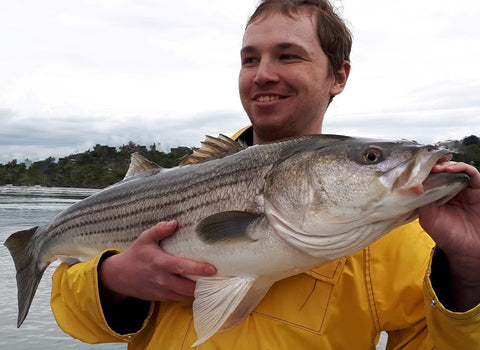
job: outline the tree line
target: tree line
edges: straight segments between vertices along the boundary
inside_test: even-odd
[[[16,159],[4,164],[0,164],[0,185],[12,184],[18,186],[26,186],[39,185],[49,187],[103,188],[122,180],[127,172],[130,161],[131,154],[137,152],[151,161],[163,167],[168,168],[176,166],[183,157],[191,152],[191,148],[185,147],[172,148],[169,153],[157,150],[155,144],[148,147],[131,142],[118,148],[98,144],[91,150],[81,153],[71,155],[57,160],[52,157],[32,163],[27,161],[19,163]]]
[[[28,161],[20,162],[13,160],[5,164],[0,164],[0,185],[12,184],[18,186],[28,186],[37,185],[53,187],[103,188],[122,180],[129,166],[131,153],[138,152],[151,161],[165,168],[177,166],[182,158],[192,152],[191,148],[187,147],[172,148],[169,153],[157,150],[155,145],[145,146],[131,142],[118,148],[101,145],[97,144],[93,149],[85,152],[71,155],[57,160],[52,157],[32,163]],[[462,161],[474,165],[480,170],[480,138],[473,135],[458,141],[446,141],[437,144],[455,152],[453,160]]]
[[[453,155],[453,160],[466,163],[474,166],[480,170],[480,138],[474,135],[466,137],[460,141],[457,140],[453,141],[449,141],[441,142],[437,143],[438,146],[446,148],[454,152]]]

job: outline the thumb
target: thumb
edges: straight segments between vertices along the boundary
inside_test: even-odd
[[[148,229],[141,234],[142,239],[143,239],[157,243],[164,238],[174,233],[177,228],[178,223],[175,219],[171,221],[166,221],[158,223],[154,226]]]

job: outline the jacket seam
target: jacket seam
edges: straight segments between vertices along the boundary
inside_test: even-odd
[[[190,329],[191,329],[193,321],[193,318],[191,318],[188,327],[186,329],[181,346],[181,349],[185,349],[188,335]],[[196,346],[192,348],[194,349],[195,349],[199,348]],[[191,348],[193,347],[189,347]]]
[[[369,247],[366,247],[363,252],[364,254],[364,267],[365,283],[367,291],[368,299],[373,323],[377,332],[381,332],[379,317],[377,309],[376,301],[374,295],[373,289],[371,269],[370,258],[370,251]]]

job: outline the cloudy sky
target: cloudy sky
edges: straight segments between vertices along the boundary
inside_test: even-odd
[[[231,134],[248,123],[239,101],[237,86],[238,71],[240,66],[239,51],[245,23],[258,0],[180,0],[172,1],[150,0],[20,0],[16,1],[0,0],[0,164],[15,159],[39,160],[50,156],[59,157],[87,150],[96,144],[121,145],[131,141],[148,145],[155,143],[165,149],[180,145],[197,146],[205,134],[215,135],[221,132]],[[327,113],[323,132],[387,138],[403,138],[426,142],[459,139],[472,134],[480,135],[480,2],[476,0],[451,1],[443,0],[334,0],[353,33],[352,70],[346,90],[337,97]]]

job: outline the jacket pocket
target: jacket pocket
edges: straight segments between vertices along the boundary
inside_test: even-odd
[[[316,333],[320,333],[322,329],[334,287],[338,281],[346,261],[346,257],[301,274],[297,275],[275,283],[253,313],[255,317],[266,318],[276,322],[280,322],[294,327],[298,327]]]

